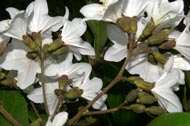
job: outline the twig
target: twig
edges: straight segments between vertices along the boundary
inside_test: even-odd
[[[9,119],[9,123],[10,122],[15,126],[21,126],[21,124],[16,121],[3,107],[4,106],[0,105],[0,112],[8,121]]]

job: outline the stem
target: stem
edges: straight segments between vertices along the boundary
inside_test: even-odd
[[[45,107],[46,112],[48,116],[50,115],[48,106],[47,101],[46,95],[45,84],[44,71],[45,73],[44,60],[43,52],[41,52],[40,62],[41,72],[41,80],[42,90],[43,96]]]
[[[21,126],[21,124],[16,121],[3,107],[4,106],[0,105],[0,112],[8,121],[9,119],[9,123],[10,122],[15,126]]]
[[[120,81],[120,79],[122,76],[126,66],[127,65],[129,61],[132,56],[131,52],[130,54],[129,52],[127,57],[128,58],[126,58],[124,63],[118,74],[112,81],[109,85],[102,90],[102,92],[101,92],[87,105],[80,111],[69,121],[69,125],[71,125],[77,122],[85,111],[87,111],[99,98],[106,93],[116,84]]]
[[[41,119],[40,115],[39,115],[38,111],[33,103],[34,102],[30,102],[31,105],[34,111],[34,113],[35,113],[37,117]]]
[[[52,122],[54,118],[57,113],[59,112],[60,106],[63,102],[63,98],[64,99],[62,95],[61,97],[60,95],[59,100],[57,104],[54,112],[51,119]]]
[[[116,111],[117,111],[122,108],[122,106],[126,103],[122,103],[122,104],[114,108],[106,110],[96,111],[90,111],[83,113],[83,116],[92,115],[104,114],[108,113],[112,113]]]

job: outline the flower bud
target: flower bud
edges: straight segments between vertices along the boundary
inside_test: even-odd
[[[43,50],[44,57],[47,57],[49,52],[48,47],[49,49],[49,44],[45,44],[43,47],[42,52]]]
[[[60,55],[63,54],[68,51],[68,47],[64,46],[58,49],[51,53],[53,54],[51,55],[58,56]]]
[[[155,51],[152,53],[154,57],[156,60],[157,61],[162,64],[163,64],[163,65],[167,62],[168,58],[159,52],[157,51]]]
[[[55,89],[54,92],[55,95],[59,97],[59,96],[63,96],[65,92],[63,90],[59,89]]]
[[[154,65],[157,65],[158,62],[157,61],[153,55],[152,54],[148,54],[148,62]]]
[[[31,126],[41,126],[42,124],[42,120],[43,119],[39,118],[38,119],[33,121],[30,125]]]
[[[132,83],[134,84],[139,88],[149,92],[154,86],[154,83],[147,82],[145,81],[141,78],[136,76],[136,78],[134,75],[133,77],[129,77],[128,80]]]
[[[163,29],[161,30],[157,33],[154,34],[144,41],[147,43],[153,45],[154,44],[158,44],[162,42],[163,42],[163,41],[168,39],[168,34],[169,36],[170,30],[168,29]]]
[[[148,93],[142,91],[138,93],[139,98],[137,100],[138,103],[145,104],[153,104],[156,100],[157,102],[156,98]]]
[[[118,19],[116,23],[124,32],[132,33],[135,34],[137,30],[137,21],[136,17],[131,17],[133,18],[129,17],[124,17],[126,16],[123,17]]]
[[[134,17],[130,19],[132,20],[131,21],[130,25],[131,25],[130,29],[131,33],[135,34],[137,31],[137,19],[138,18]]]
[[[70,100],[78,98],[83,94],[83,90],[78,88],[79,87],[75,87],[71,89],[67,92],[66,91],[65,98],[70,99],[72,99]]]
[[[59,88],[60,90],[64,90],[64,92],[67,85],[68,81],[68,76],[66,75],[62,75],[58,80],[59,84]]]
[[[167,111],[159,106],[152,106],[148,108],[147,107],[146,111],[151,114],[154,115],[160,115],[166,113]]]
[[[131,21],[130,17],[121,17],[123,18],[119,18],[116,23],[124,32],[129,32],[130,30],[130,23]]]
[[[31,51],[33,52],[28,52],[26,55],[26,57],[33,60],[37,58],[38,57],[38,53],[35,51]]]
[[[146,37],[151,35],[153,30],[156,28],[154,27],[156,27],[154,22],[152,18],[147,24],[142,33],[141,37],[142,39]]]
[[[159,48],[162,49],[171,49],[176,46],[176,41],[174,40],[170,40],[163,42],[160,46],[159,44]]]
[[[134,104],[130,105],[130,107],[134,112],[139,113],[144,113],[146,109],[146,107],[144,105],[140,104]]]
[[[1,71],[0,74],[0,80],[4,79],[6,76],[6,74],[5,73]]]
[[[6,86],[12,86],[10,87],[15,86],[16,86],[17,82],[17,80],[15,79],[5,79],[1,81],[0,80],[0,84]]]
[[[58,39],[57,39],[50,44],[48,50],[50,51],[54,51],[58,49],[65,44],[64,43],[59,37]]]
[[[6,47],[4,47],[0,42],[0,56],[2,56],[4,52]]]
[[[37,45],[36,44],[30,37],[31,36],[25,35],[22,36],[24,44],[31,49],[35,51],[39,50],[38,49]]]
[[[39,46],[39,48],[42,44],[42,40],[40,32],[36,33],[38,32],[33,32],[32,35],[32,37],[37,46]]]
[[[125,99],[125,103],[133,102],[137,97],[138,96],[137,93],[138,95],[138,90],[136,89],[134,89],[130,91],[127,95]]]

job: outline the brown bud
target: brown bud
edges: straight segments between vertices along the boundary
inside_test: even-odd
[[[146,111],[151,114],[154,115],[160,115],[166,113],[167,111],[159,106],[152,106],[148,108],[147,107]]]
[[[152,54],[148,54],[148,62],[154,65],[157,65],[158,62],[157,61],[153,55]]]
[[[72,99],[70,100],[78,98],[83,94],[83,90],[78,88],[79,87],[75,87],[71,89],[67,92],[66,91],[65,97],[68,99]]]
[[[133,111],[137,113],[141,113],[145,112],[146,108],[144,105],[140,104],[134,104],[130,105],[130,107]]]
[[[174,40],[168,40],[164,42],[160,45],[159,46],[160,49],[171,49],[176,46],[176,41]]]
[[[138,96],[137,93],[138,95],[138,90],[136,89],[134,89],[130,91],[127,95],[125,99],[125,103],[133,102],[137,97]]]
[[[64,91],[59,89],[55,89],[54,92],[55,95],[59,97],[64,95],[65,92]]]

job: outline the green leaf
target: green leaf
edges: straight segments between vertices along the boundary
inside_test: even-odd
[[[164,114],[156,118],[150,122],[147,126],[189,126],[190,124],[190,114],[185,112],[177,112],[179,113]]]
[[[23,126],[28,126],[29,124],[28,117],[28,113],[27,104],[24,98],[19,91],[8,91],[2,90],[4,91],[0,91],[0,100],[2,104],[2,105],[7,112],[17,121]],[[12,125],[5,117],[0,114],[0,122],[1,126],[12,126]]]
[[[100,21],[89,21],[87,22],[94,36],[94,45],[96,56],[96,58],[98,58],[103,49],[104,45],[106,44],[107,38],[106,26],[106,22]]]

